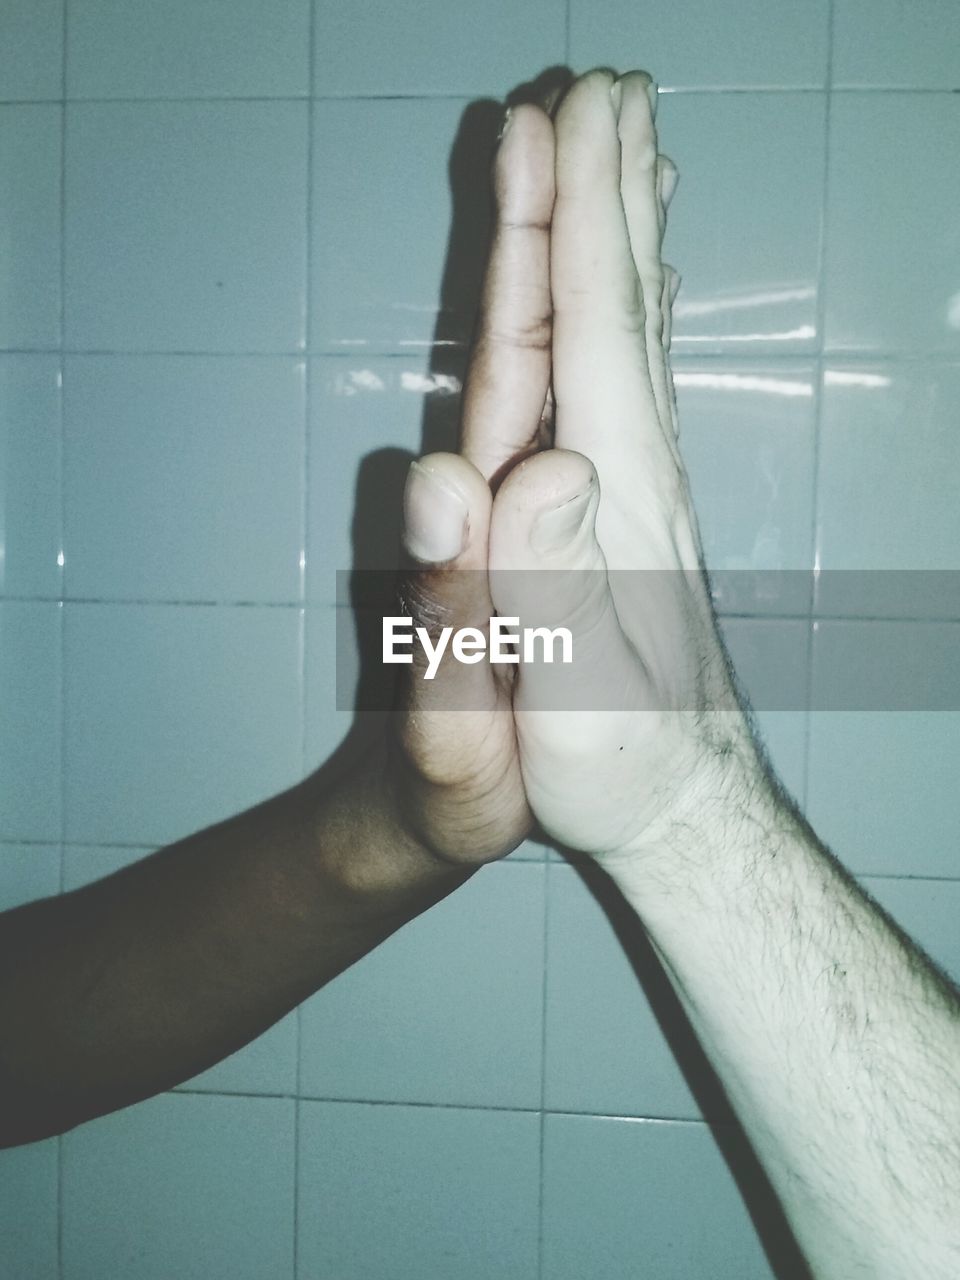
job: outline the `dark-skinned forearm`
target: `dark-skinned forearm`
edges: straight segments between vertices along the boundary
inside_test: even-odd
[[[471,872],[435,858],[397,822],[382,768],[375,762],[332,785],[318,776],[240,815],[201,831],[103,880],[59,898],[46,899],[0,916],[0,1146],[44,1138],[178,1084],[243,1046],[410,919],[463,883]]]

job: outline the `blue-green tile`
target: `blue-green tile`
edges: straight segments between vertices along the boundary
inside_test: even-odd
[[[58,1154],[56,1138],[47,1141],[0,1151],[0,1273],[13,1280],[59,1280],[58,1255]]]
[[[913,4],[898,0],[835,0],[833,21],[833,84],[842,87],[918,88],[956,90],[960,85],[960,10],[954,0],[914,0]]]
[[[293,784],[300,777],[302,720],[300,668],[301,623],[298,609],[187,606],[74,604],[66,606],[66,834],[70,843],[162,845],[238,812]]]
[[[541,1085],[544,884],[544,865],[518,862],[485,868],[451,896],[408,924],[311,999],[302,1009],[300,1090],[313,1097],[531,1108],[539,1106]]]
[[[177,98],[298,96],[308,92],[310,0],[168,0],[159,6],[147,0],[71,0],[68,39],[68,96],[78,98]]]
[[[5,0],[0,16],[0,100],[56,99],[62,96],[63,66],[63,22],[64,0]]]
[[[720,6],[709,0],[677,0],[669,5],[642,7],[624,0],[573,0],[570,7],[570,60],[579,69],[608,64],[623,72],[635,67],[648,70],[664,89],[729,88],[816,88],[825,85],[827,68],[829,0],[812,0],[801,7],[788,0],[731,0]]]
[[[772,1280],[773,1274],[730,1172],[708,1128],[703,1124],[549,1115],[545,1121],[543,1280],[618,1280],[643,1274],[662,1280],[690,1280],[694,1277],[735,1277],[739,1280]]]
[[[61,471],[60,448],[61,412],[60,368],[58,357],[42,355],[0,354],[0,567],[0,595],[57,597],[61,591]]]
[[[0,602],[0,706],[4,707],[0,723],[0,839],[58,842],[61,832],[61,605]]]
[[[405,95],[426,96],[441,94],[505,96],[515,85],[538,74],[543,67],[563,60],[565,33],[565,8],[563,0],[536,0],[519,7],[508,0],[481,0],[468,6],[452,6],[440,0],[397,0],[389,6],[359,5],[345,7],[334,0],[317,0],[315,24],[315,92],[319,94],[377,96]]]
[[[76,103],[68,107],[66,150],[66,330],[68,346],[87,350],[257,353],[299,350],[303,345],[307,148],[307,107],[298,102],[205,102]]]
[[[63,1138],[62,1234],[63,1238],[63,1280],[90,1280],[108,1275],[132,1280],[250,1280],[293,1280],[294,1164],[294,1102],[276,1099],[165,1095],[81,1126]]]
[[[67,587],[72,598],[246,602],[297,602],[301,572],[305,367],[300,360],[262,357],[124,356],[68,356],[65,372],[65,532]]]
[[[458,1280],[529,1280],[537,1274],[540,1122],[538,1115],[503,1111],[467,1111],[450,1108],[357,1105],[319,1102],[301,1104],[298,1186],[298,1280],[362,1280],[389,1276],[391,1280],[422,1280],[453,1276]]]
[[[811,352],[817,345],[817,298],[824,172],[825,102],[823,94],[745,92],[733,94],[671,94],[662,96],[658,116],[659,147],[679,166],[680,182],[670,209],[663,256],[679,270],[683,282],[674,306],[673,347],[677,354],[763,354],[767,356]]]
[[[960,170],[943,159],[960,151],[960,95],[923,93],[835,94],[831,106],[825,270],[825,344],[829,351],[925,354],[960,352],[960,290],[956,266],[960,253],[960,228],[955,214],[960,198]]]
[[[4,239],[4,279],[0,299],[0,348],[47,349],[59,346],[61,311],[61,155],[62,143],[61,108],[55,104],[0,105],[0,224]]]

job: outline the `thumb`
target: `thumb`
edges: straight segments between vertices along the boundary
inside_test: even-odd
[[[403,542],[411,562],[400,579],[400,603],[415,628],[422,628],[427,636],[413,645],[408,697],[419,711],[484,707],[492,704],[488,664],[468,665],[445,660],[449,655],[437,651],[444,629],[488,628],[492,609],[487,573],[487,545],[492,497],[488,484],[479,471],[460,454],[434,453],[410,464],[403,500]]]
[[[493,612],[487,573],[487,546],[492,497],[487,480],[461,455],[437,453],[412,464],[404,493],[403,541],[412,563],[400,579],[400,608],[408,623],[404,663],[399,670],[395,731],[405,769],[402,801],[409,818],[432,848],[459,861],[477,862],[501,855],[517,845],[529,827],[530,817],[515,756],[515,737],[510,700],[488,661],[457,660],[451,636],[471,628],[486,637]]]
[[[616,709],[637,704],[642,684],[642,666],[620,627],[595,526],[600,499],[599,482],[591,461],[579,453],[554,449],[533,456],[518,465],[503,482],[494,500],[489,537],[490,587],[494,604],[500,617],[519,619],[521,658],[519,682],[514,704],[518,711],[583,711]],[[565,650],[565,637],[558,630],[569,632],[570,645]]]

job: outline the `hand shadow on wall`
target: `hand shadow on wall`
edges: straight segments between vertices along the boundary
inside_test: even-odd
[[[352,693],[352,705],[358,717],[336,758],[352,759],[385,731],[385,707],[389,705],[394,673],[381,662],[380,617],[394,609],[393,574],[405,563],[400,547],[402,494],[410,462],[419,455],[438,451],[456,451],[458,440],[462,387],[481,296],[483,276],[493,228],[491,169],[505,104],[490,99],[471,101],[462,114],[447,165],[452,208],[450,230],[441,282],[437,316],[424,383],[419,448],[417,456],[399,448],[378,449],[363,458],[357,476],[352,532],[353,571],[345,583],[343,575],[337,590],[344,608],[353,614],[349,625],[341,613],[343,649],[356,645],[360,665],[354,690],[341,689],[341,701]],[[540,99],[550,90],[567,86],[573,74],[565,67],[549,67],[540,77],[517,87],[505,99],[511,105]]]
[[[420,453],[457,449],[462,382],[481,295],[482,277],[492,229],[490,169],[504,106],[491,100],[479,100],[465,108],[451,152],[448,170],[452,199],[452,220],[423,403]],[[738,1186],[777,1280],[812,1280],[804,1262],[777,1199],[744,1134],[637,917],[608,876],[586,857],[559,849],[575,867],[603,909],[645,993],[670,1048]],[[358,472],[352,528],[353,570],[340,616],[353,627],[360,660],[354,702],[356,717],[348,737],[325,768],[351,762],[384,735],[394,673],[381,662],[380,617],[394,609],[394,575],[402,563],[400,540],[403,486],[413,455],[400,448],[384,448],[365,456]],[[565,68],[550,68],[534,81],[519,87],[506,99],[510,105],[537,98],[552,85],[569,83],[573,75]]]

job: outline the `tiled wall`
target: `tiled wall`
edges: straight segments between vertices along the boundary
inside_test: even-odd
[[[407,454],[449,440],[482,225],[485,154],[451,151],[469,101],[500,96],[553,63],[645,65],[660,79],[660,140],[682,171],[666,247],[683,275],[674,343],[684,445],[712,567],[747,569],[960,569],[960,10],[953,0],[687,0],[645,4],[630,0],[394,0],[389,4],[303,0],[65,0],[1,0],[0,44],[0,880],[5,905],[73,886],[283,788],[328,755],[350,718],[332,707],[333,570],[376,561]],[[572,869],[529,845],[399,934],[249,1048],[181,1090],[0,1160],[0,1276],[29,1279],[431,1280],[746,1279],[771,1274],[731,1174],[703,1118],[717,1102],[681,1035],[682,1075],[652,1010],[679,1036],[631,922],[612,924]],[[959,724],[957,713],[795,710],[762,713],[773,760],[824,836],[943,964],[960,973]],[[753,690],[789,675],[813,707],[829,702],[830,655],[881,635],[895,651],[905,620],[787,591],[728,598],[727,635]],[[938,607],[933,647],[952,681],[959,614]]]

